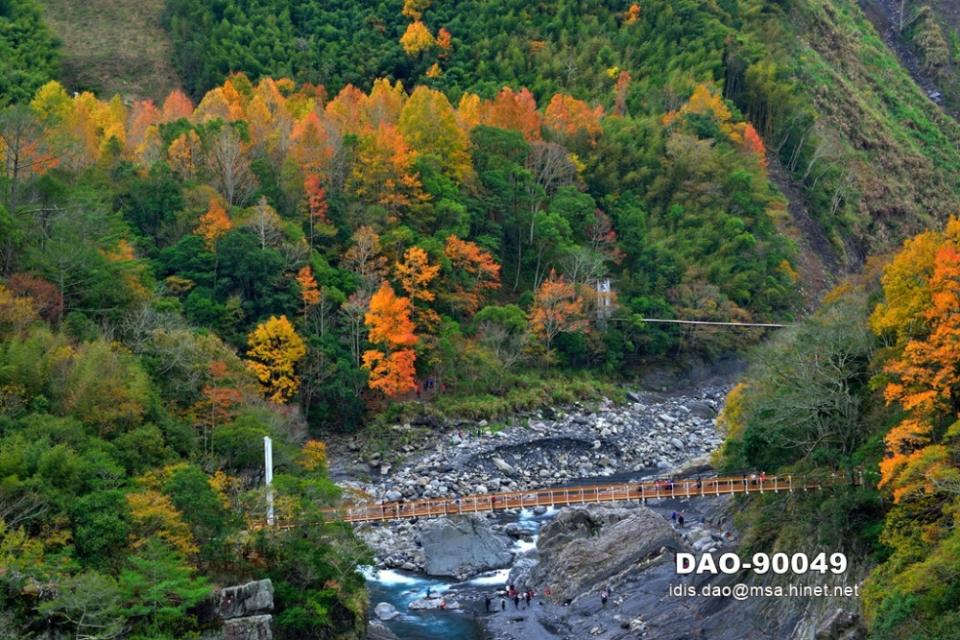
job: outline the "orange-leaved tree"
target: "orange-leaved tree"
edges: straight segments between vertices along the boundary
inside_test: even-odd
[[[208,368],[209,382],[203,386],[201,399],[193,405],[194,420],[201,431],[203,451],[207,452],[212,444],[211,433],[221,424],[233,419],[236,410],[243,401],[243,393],[237,386],[237,381],[232,379],[230,369],[224,360],[214,360],[209,363]]]
[[[452,35],[448,29],[442,27],[437,31],[436,44],[440,50],[439,57],[443,58],[447,57],[448,53],[452,46]]]
[[[312,172],[304,178],[303,186],[306,199],[309,228],[309,244],[313,248],[317,234],[328,236],[335,234],[335,228],[331,225],[327,215],[329,208],[326,196],[326,191],[322,184],[321,176]]]
[[[567,139],[572,139],[579,135],[586,137],[589,142],[593,142],[602,132],[600,121],[603,115],[603,107],[592,108],[585,102],[568,95],[558,93],[553,96],[545,111],[544,124],[551,130]]]
[[[411,347],[417,343],[418,339],[414,332],[416,327],[411,319],[412,304],[409,298],[397,296],[390,284],[385,281],[371,298],[369,309],[364,317],[364,321],[369,330],[368,338],[371,343],[382,346],[386,351],[375,349],[367,350],[363,355],[363,366],[371,373],[368,384],[371,389],[382,391],[386,396],[397,396],[415,389],[415,353]]]
[[[211,198],[208,205],[208,210],[201,216],[197,227],[195,233],[204,239],[204,243],[208,250],[212,251],[215,247],[218,239],[233,227],[231,220],[219,198]]]
[[[531,92],[526,87],[516,92],[505,86],[492,102],[483,103],[481,111],[481,120],[483,124],[505,129],[519,131],[529,141],[541,139],[541,117],[537,109],[536,102]]]
[[[886,365],[885,370],[892,378],[884,392],[888,403],[897,402],[908,415],[885,436],[886,456],[881,463],[881,485],[892,488],[895,502],[915,493],[935,493],[937,482],[954,473],[948,456],[940,443],[960,436],[960,340],[960,253],[953,242],[947,240],[937,252],[929,282],[930,302],[923,314],[928,334],[908,340],[901,355]]]
[[[256,376],[266,397],[271,401],[282,404],[290,400],[297,392],[300,380],[296,372],[296,366],[306,353],[306,345],[285,315],[273,316],[256,327],[248,336],[247,366]]]
[[[309,265],[305,265],[297,273],[297,280],[300,290],[303,307],[304,321],[306,319],[311,308],[319,304],[321,298],[321,294],[311,268]]]
[[[454,272],[449,277],[449,292],[446,297],[451,306],[456,310],[467,315],[471,315],[478,311],[487,293],[500,287],[500,266],[489,252],[483,250],[474,242],[462,240],[455,235],[447,237],[444,252]]]
[[[743,148],[749,152],[755,154],[757,160],[761,167],[766,168],[767,166],[766,149],[762,139],[751,123],[743,123],[742,128]]]
[[[369,388],[383,392],[386,396],[395,397],[411,391],[416,388],[415,375],[415,365],[416,355],[413,349],[403,349],[389,354],[376,350],[369,350],[364,353],[363,358],[364,367],[370,372],[369,383]]]
[[[588,327],[583,300],[578,294],[574,285],[566,281],[552,269],[548,277],[544,280],[536,292],[533,305],[530,312],[530,326],[533,333],[543,340],[546,351],[550,353],[553,341],[559,333],[568,333],[582,331]]]

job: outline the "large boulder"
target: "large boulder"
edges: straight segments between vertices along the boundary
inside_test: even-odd
[[[398,636],[389,629],[377,621],[372,621],[368,624],[367,633],[367,640],[399,640]]]
[[[273,589],[272,582],[268,579],[264,579],[237,586],[224,588],[217,595],[217,612],[220,619],[227,620],[270,613],[273,609]]]
[[[629,509],[616,509],[604,507],[588,507],[562,510],[555,519],[541,529],[537,545],[540,561],[531,571],[531,580],[542,589],[549,588],[562,599],[571,599],[584,593],[591,592],[610,579],[627,569],[659,555],[664,548],[674,551],[682,548],[682,542],[668,522],[655,512],[644,507]]]
[[[709,420],[717,417],[717,411],[712,405],[702,400],[694,400],[687,403],[687,408],[692,416],[702,419]]]
[[[375,606],[374,611],[375,615],[382,621],[388,621],[400,615],[396,608],[392,604],[385,602],[380,602]]]
[[[417,599],[409,603],[408,608],[412,610],[457,610],[461,608],[459,603],[451,598],[442,596]]]
[[[515,469],[511,465],[501,458],[497,456],[493,456],[491,459],[494,465],[502,472],[507,474],[511,474],[515,473]]]
[[[461,580],[478,573],[508,566],[512,559],[508,539],[493,532],[485,520],[478,516],[468,516],[453,520],[444,518],[422,522],[420,529],[420,539],[424,560],[424,572],[431,576],[451,577]]]

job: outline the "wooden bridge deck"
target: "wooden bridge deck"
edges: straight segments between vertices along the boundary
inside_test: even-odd
[[[660,499],[710,497],[734,494],[757,494],[819,490],[831,484],[862,484],[862,478],[841,475],[819,476],[780,475],[761,478],[760,476],[738,476],[693,478],[669,480],[659,479],[614,484],[548,488],[525,491],[478,494],[455,498],[440,498],[378,503],[347,504],[339,508],[327,510],[327,522],[340,520],[353,523],[436,517],[494,511],[542,507],[555,507],[594,503],[656,500]],[[279,527],[294,526],[277,523]]]

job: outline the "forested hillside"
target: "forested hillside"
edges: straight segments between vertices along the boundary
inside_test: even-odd
[[[841,261],[856,266],[872,249],[889,249],[897,240],[933,222],[930,211],[947,211],[957,206],[960,129],[914,83],[852,0],[791,0],[782,4],[743,0],[705,5],[693,1],[644,3],[574,0],[536,5],[520,2],[423,2],[404,15],[400,1],[378,4],[346,2],[329,9],[323,3],[249,2],[204,3],[192,0],[170,1],[168,18],[182,74],[197,81],[189,88],[196,96],[237,69],[252,75],[281,74],[324,85],[333,92],[349,81],[364,88],[381,75],[440,88],[456,101],[465,90],[490,98],[503,86],[527,86],[541,102],[559,90],[604,105],[608,111],[620,104],[634,116],[674,110],[696,82],[712,81],[741,108],[805,192],[812,216],[825,228]],[[406,34],[420,35],[412,49],[400,42]],[[616,88],[623,71],[630,75],[630,84]],[[361,46],[363,55],[350,53]]]
[[[346,530],[313,528],[278,537],[248,532],[264,514],[259,476],[261,436],[272,435],[279,444],[277,488],[284,518],[309,520],[338,494],[325,478],[320,436],[332,430],[356,430],[388,408],[386,400],[429,401],[441,411],[481,416],[594,394],[597,383],[567,381],[564,371],[608,373],[676,349],[711,354],[737,346],[727,334],[649,328],[639,317],[680,315],[739,320],[776,318],[792,312],[796,282],[791,244],[778,230],[783,202],[767,179],[765,144],[713,81],[691,82],[668,107],[631,110],[629,73],[609,73],[610,106],[558,92],[538,99],[524,86],[501,88],[485,97],[380,79],[336,91],[290,80],[233,75],[194,101],[175,91],[158,104],[68,92],[54,81],[4,110],[2,119],[4,332],[0,361],[3,398],[4,543],[9,626],[24,635],[49,621],[82,634],[88,624],[143,637],[185,637],[203,627],[193,608],[215,585],[267,575],[277,584],[277,634],[289,638],[354,633],[366,612],[354,566],[366,555]],[[613,293],[597,297],[596,279],[614,277]],[[77,622],[77,610],[95,610],[94,621]],[[144,574],[164,586],[146,592]]]
[[[910,0],[903,2],[884,2],[880,0],[863,0],[862,5],[879,32],[898,49],[905,66],[917,77],[919,83],[951,113],[957,114],[960,107],[960,68],[958,64],[960,56],[960,11],[955,3],[943,0]]]
[[[926,231],[909,240],[881,272],[875,269],[833,291],[821,312],[764,348],[744,382],[731,393],[723,419],[729,435],[722,460],[733,469],[748,466],[780,472],[816,470],[855,474],[860,468],[879,491],[857,487],[835,488],[828,497],[795,501],[772,497],[753,504],[744,518],[754,548],[842,549],[873,569],[866,582],[862,607],[873,639],[944,639],[957,637],[957,530],[958,447],[957,310],[960,306],[960,221],[952,217],[943,231]]]

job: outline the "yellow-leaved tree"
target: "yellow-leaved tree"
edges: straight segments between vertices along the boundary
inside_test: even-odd
[[[431,155],[439,159],[441,168],[452,178],[460,181],[472,171],[468,135],[459,125],[455,111],[445,95],[441,92],[424,86],[418,86],[403,106],[399,119],[399,128],[405,142],[418,154]]]
[[[427,27],[419,19],[408,26],[404,34],[401,36],[400,43],[406,53],[411,56],[415,56],[435,45],[435,39]]]
[[[299,387],[300,380],[296,372],[296,366],[306,353],[305,343],[285,315],[273,316],[256,327],[248,336],[247,365],[256,376],[266,398],[277,403],[286,403],[295,395]]]
[[[440,265],[431,265],[426,251],[418,247],[411,247],[405,251],[403,261],[395,263],[394,270],[402,288],[414,304],[414,311],[418,325],[425,329],[431,329],[439,323],[439,317],[434,310],[424,306],[415,306],[418,302],[424,305],[435,300],[436,294],[429,288],[437,276],[440,270]]]

